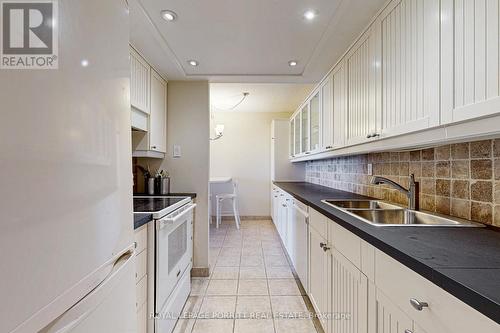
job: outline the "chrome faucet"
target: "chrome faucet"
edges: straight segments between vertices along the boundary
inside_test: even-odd
[[[415,177],[413,173],[410,176],[410,182],[409,189],[405,189],[404,187],[397,183],[387,178],[376,176],[371,177],[371,184],[376,185],[386,184],[391,186],[399,191],[403,193],[408,197],[409,203],[409,209],[414,210],[419,210],[418,193],[418,185],[415,181]]]

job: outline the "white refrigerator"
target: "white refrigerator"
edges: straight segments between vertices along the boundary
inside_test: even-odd
[[[36,9],[24,11],[24,22],[22,8],[17,11],[18,24],[11,21],[9,30],[26,27],[27,37],[17,39],[18,45],[39,45],[37,25],[42,22],[58,29],[56,41],[58,69],[0,69],[0,332],[51,332],[120,333],[136,331],[135,302],[130,114],[128,45],[129,41],[128,12],[125,0],[54,0],[58,10],[52,21],[40,21],[43,17]]]

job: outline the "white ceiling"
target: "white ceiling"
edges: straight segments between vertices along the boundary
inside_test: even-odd
[[[246,83],[242,84],[232,83],[212,83],[210,86],[210,96],[211,110],[215,112],[293,112],[311,91],[314,86],[309,84],[264,84]],[[243,92],[250,93],[244,101],[232,111],[232,107],[242,100]]]
[[[370,20],[387,0],[168,0],[129,0],[130,6],[131,34],[131,42],[156,68],[170,80],[207,79],[213,82],[230,82],[309,83],[318,82],[368,24]],[[178,14],[178,19],[173,22],[167,22],[162,19],[160,13],[164,9],[172,10]],[[312,21],[306,21],[302,14],[309,9],[315,10],[319,15]],[[200,65],[194,68],[186,62],[191,59],[199,60]],[[288,60],[298,60],[298,65],[292,68],[288,66]]]

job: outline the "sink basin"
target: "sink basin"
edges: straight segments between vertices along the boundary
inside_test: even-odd
[[[388,203],[383,201],[373,200],[323,200],[323,202],[332,206],[343,209],[355,210],[360,209],[379,209],[392,210],[396,209],[398,210],[402,209],[402,207]]]
[[[354,210],[348,209],[347,212],[365,222],[377,226],[426,226],[461,227],[484,227],[484,225],[466,220],[452,218],[415,211],[402,209],[396,210],[376,210],[372,209],[360,210]]]

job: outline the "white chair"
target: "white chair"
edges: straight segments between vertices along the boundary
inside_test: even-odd
[[[241,221],[240,220],[238,205],[238,186],[237,182],[233,180],[232,184],[233,186],[233,193],[223,194],[216,194],[216,228],[218,228],[221,223],[222,216],[221,215],[222,202],[225,200],[231,200],[232,202],[234,216],[237,229],[239,229]]]

